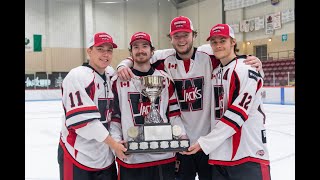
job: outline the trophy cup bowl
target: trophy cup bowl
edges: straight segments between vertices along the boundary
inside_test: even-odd
[[[145,115],[145,120],[143,125],[132,127],[128,129],[128,136],[130,139],[127,143],[128,151],[127,149],[126,154],[137,153],[160,152],[176,152],[183,151],[187,150],[190,145],[190,141],[187,139],[178,139],[181,134],[181,127],[175,125],[173,126],[169,123],[164,123],[164,122],[156,106],[156,100],[160,95],[162,91],[165,86],[164,81],[165,80],[163,76],[158,76],[148,75],[150,76],[136,77],[132,78],[132,82],[137,91],[150,100],[150,110],[146,116]]]
[[[149,98],[149,99],[151,103],[150,111],[145,119],[145,124],[150,123],[163,123],[163,120],[160,115],[157,109],[156,110],[155,102],[156,100],[160,95],[163,89],[164,85],[164,77],[162,76],[154,76],[148,75],[150,76],[144,76],[139,78],[135,77],[133,80],[133,83],[136,89],[143,95]]]

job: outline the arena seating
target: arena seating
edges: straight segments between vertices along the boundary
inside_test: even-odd
[[[268,60],[262,61],[262,66],[265,74],[264,81],[264,86],[286,86],[290,83],[287,82],[294,82],[295,80],[295,59],[293,58],[285,58],[287,59]]]

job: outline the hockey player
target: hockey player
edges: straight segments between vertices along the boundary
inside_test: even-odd
[[[269,156],[267,147],[266,136],[265,121],[266,117],[263,109],[262,94],[263,79],[258,71],[250,66],[243,63],[247,56],[240,56],[236,55],[235,50],[236,40],[232,28],[227,24],[217,24],[211,29],[209,37],[207,39],[210,43],[214,53],[221,63],[212,73],[212,79],[213,91],[212,93],[215,106],[212,109],[211,131],[208,135],[200,137],[195,144],[188,148],[189,152],[185,152],[182,154],[192,154],[202,149],[205,154],[209,154],[209,162],[212,166],[212,179],[217,180],[270,180],[270,173]]]
[[[62,121],[62,127],[58,151],[58,159],[60,171],[60,180],[103,180],[108,179],[113,180],[117,180],[117,172],[113,153],[110,148],[111,147],[120,158],[127,158],[123,153],[127,150],[121,143],[114,140],[109,133],[109,129],[108,125],[111,119],[111,115],[113,103],[113,95],[111,91],[111,87],[109,74],[107,66],[111,63],[113,53],[113,49],[118,47],[113,41],[111,36],[104,32],[94,34],[86,49],[89,59],[89,63],[85,63],[81,66],[72,69],[67,75],[63,81],[62,86],[62,103],[64,111],[64,117]]]
[[[183,15],[175,18],[171,21],[169,38],[174,49],[158,50],[156,51],[150,60],[152,66],[158,69],[164,70],[171,76],[174,81],[180,105],[182,121],[192,145],[201,136],[207,135],[210,131],[210,112],[213,105],[211,105],[211,74],[214,68],[216,68],[219,62],[212,54],[212,50],[210,46],[205,45],[198,47],[200,48],[193,47],[193,41],[196,37],[197,33],[193,28],[191,20]],[[194,180],[197,174],[200,180],[211,180],[211,172],[210,167],[208,164],[208,156],[200,149],[198,152],[190,156],[184,155],[177,153],[177,164],[178,170],[177,175],[177,179],[184,180]],[[129,79],[133,75],[129,67],[134,63],[129,58],[122,61],[118,66],[118,75],[125,79]],[[261,67],[261,62],[253,56],[247,58],[252,61],[250,62],[257,67]]]
[[[157,75],[165,77],[165,85],[156,103],[162,118],[165,123],[169,122],[173,125],[177,125],[181,127],[182,132],[180,138],[186,138],[185,131],[180,116],[180,110],[175,91],[173,82],[164,71],[152,68],[149,61],[154,51],[150,35],[144,32],[136,32],[131,38],[129,51],[135,63],[131,71],[137,76]],[[114,139],[127,141],[129,140],[128,133],[128,129],[136,126],[140,126],[144,124],[144,117],[149,113],[143,109],[150,109],[150,102],[148,98],[143,96],[136,88],[132,81],[122,81],[115,75],[112,79],[113,83],[112,88],[114,95],[114,100],[115,104],[111,124],[111,134]],[[131,153],[125,160],[117,158],[117,162],[119,165],[119,172],[120,180],[163,180],[174,180],[175,176],[174,168],[176,159],[175,152],[159,152],[155,153]]]

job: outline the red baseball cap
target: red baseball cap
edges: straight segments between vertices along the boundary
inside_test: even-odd
[[[178,16],[180,17],[176,17],[171,21],[170,30],[170,35],[172,35],[177,32],[191,32],[193,31],[193,27],[192,23],[190,19],[184,16]]]
[[[112,44],[113,48],[117,48],[117,46],[113,41],[112,37],[108,34],[104,32],[100,32],[95,34],[90,38],[90,41],[88,43],[87,48],[90,48],[92,46],[98,46],[105,43],[109,43]]]
[[[219,36],[235,38],[234,32],[232,28],[227,24],[218,24],[214,26],[213,26],[211,30],[210,31],[209,38],[208,36],[207,41],[209,41],[212,36]]]
[[[137,40],[141,40],[140,39],[148,41],[152,47],[152,42],[151,37],[148,33],[142,32],[137,32],[133,34],[131,38],[130,44],[131,46],[133,42]]]

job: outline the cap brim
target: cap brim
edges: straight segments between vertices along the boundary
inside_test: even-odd
[[[111,42],[102,42],[98,43],[92,46],[99,46],[105,43],[108,43],[112,45],[114,47],[112,48],[117,48],[118,47],[115,43]]]
[[[206,41],[208,41],[212,38],[210,37],[217,36],[222,36],[227,38],[232,36],[230,36],[222,34],[215,34],[213,35],[208,37]]]
[[[144,40],[150,43],[151,47],[152,45],[151,41],[144,39],[136,39],[132,41],[131,41],[129,45],[131,46],[133,42],[137,41],[138,40]]]
[[[175,30],[171,32],[170,31],[170,35],[172,35],[178,32],[192,32],[192,30],[190,29],[177,29],[179,30]]]

